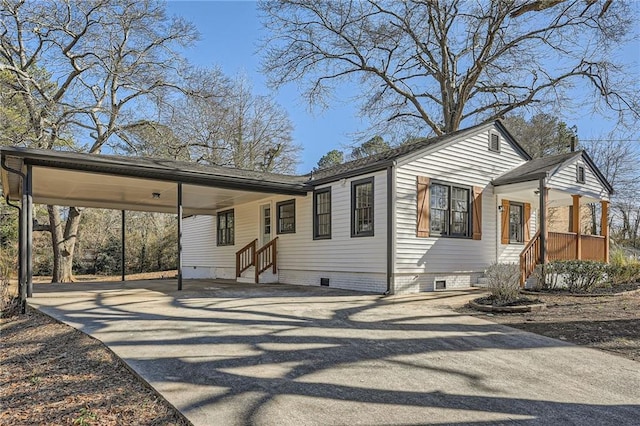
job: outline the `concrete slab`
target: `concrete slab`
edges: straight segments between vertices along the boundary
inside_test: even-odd
[[[456,313],[446,307],[476,297],[477,291],[434,293],[388,297],[313,287],[243,284],[205,280],[186,280],[184,292],[176,292],[175,280],[138,282],[38,285],[29,304],[103,341],[196,425],[446,424],[636,424],[640,415],[640,363]]]

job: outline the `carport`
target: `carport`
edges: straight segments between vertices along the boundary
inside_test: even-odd
[[[31,297],[33,285],[32,258],[33,204],[113,209],[122,211],[122,256],[124,256],[124,220],[126,211],[139,211],[165,213],[176,213],[178,221],[178,266],[178,290],[182,289],[181,259],[182,255],[182,218],[191,215],[212,215],[218,210],[237,204],[258,200],[267,194],[306,195],[305,177],[250,171],[217,166],[207,166],[187,162],[106,155],[100,155],[14,147],[0,147],[1,179],[4,194],[7,204],[19,210],[19,291],[23,309],[27,297]],[[122,279],[124,280],[124,260]]]

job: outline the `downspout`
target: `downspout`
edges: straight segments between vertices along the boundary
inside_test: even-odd
[[[395,160],[387,168],[387,251],[386,262],[387,260],[386,271],[386,290],[385,295],[388,295],[392,293],[392,286],[395,276],[394,272],[395,270],[395,208],[396,201],[395,182],[395,169],[397,164]]]
[[[25,236],[23,210],[21,207],[11,204],[7,195],[5,198],[8,205],[18,209],[19,213],[19,247],[18,254],[19,258],[18,267],[18,274],[20,310],[23,315],[26,311],[26,300],[27,296],[26,281],[24,274],[26,270],[24,263],[25,263]],[[21,177],[23,184],[23,192],[26,180],[26,175],[21,171],[8,167],[6,163],[6,157],[2,157],[0,165],[2,168],[8,172],[16,174]]]

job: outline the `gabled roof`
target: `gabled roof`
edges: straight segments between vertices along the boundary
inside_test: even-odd
[[[351,161],[314,172],[310,176],[310,184],[315,185],[382,169],[387,167],[397,160],[437,145],[443,144],[475,133],[485,128],[489,128],[494,126],[498,128],[521,155],[527,160],[531,159],[530,155],[519,145],[505,127],[500,121],[494,121],[492,122],[482,123],[471,127],[440,136],[421,139],[415,142],[404,144],[392,149],[367,157]]]
[[[547,177],[552,175],[566,164],[571,162],[578,157],[582,157],[596,175],[603,186],[607,189],[609,193],[613,193],[613,189],[611,185],[599,170],[588,155],[583,149],[578,151],[572,152],[534,159],[527,162],[518,167],[507,172],[492,181],[493,186],[498,186],[536,180]]]

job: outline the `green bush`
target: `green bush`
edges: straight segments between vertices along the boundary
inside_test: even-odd
[[[554,261],[544,266],[545,286],[548,289],[564,288],[573,293],[587,293],[592,292],[595,288],[605,286],[608,282],[609,265],[602,262],[579,260],[569,260],[567,261]],[[562,287],[559,282],[560,277],[564,277],[564,284]]]
[[[488,281],[488,289],[491,293],[495,305],[504,305],[515,301],[519,299],[520,285],[520,270],[517,264],[494,263],[485,271],[485,275]]]
[[[611,284],[616,285],[631,283],[640,281],[640,260],[626,256],[623,251],[614,251],[611,256],[607,272]]]

